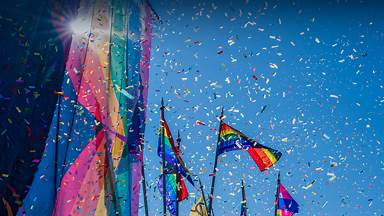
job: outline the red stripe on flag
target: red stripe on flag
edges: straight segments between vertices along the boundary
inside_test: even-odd
[[[248,148],[247,150],[250,155],[257,165],[259,167],[260,171],[263,171],[269,168],[272,164],[268,157],[267,156],[263,151],[261,148]]]
[[[183,179],[181,175],[179,175],[179,179],[180,187],[178,191],[178,201],[181,201],[187,199],[188,195],[188,193],[187,188]]]

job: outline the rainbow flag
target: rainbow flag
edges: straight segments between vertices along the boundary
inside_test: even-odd
[[[291,216],[295,213],[298,213],[299,209],[299,205],[298,204],[292,197],[289,193],[281,183],[279,183],[278,188],[278,196],[276,202],[276,215],[279,216]]]
[[[173,138],[171,132],[167,123],[165,119],[163,118],[162,118],[164,122],[164,134],[165,152],[166,168],[164,172],[169,174],[173,174],[177,172],[179,173],[186,178],[193,185],[195,184],[194,183],[191,177],[191,175],[189,171],[186,167],[184,162],[181,157],[179,153],[179,149],[175,146]],[[162,138],[161,133],[159,136],[158,147],[157,151],[160,158],[162,157]]]
[[[165,174],[166,176],[166,201],[167,207],[171,215],[176,215],[176,201],[181,201],[187,199],[188,195],[188,193],[187,188],[181,175],[179,175],[179,188],[177,187],[176,178],[177,174]],[[158,183],[158,187],[160,191],[161,194],[163,194],[162,178],[162,174],[159,178]],[[178,193],[177,195],[177,191],[178,189]]]
[[[184,200],[188,197],[188,192],[185,184],[183,179],[183,175],[193,186],[194,184],[190,173],[186,167],[184,162],[181,157],[179,147],[176,147],[170,130],[165,118],[161,115],[161,120],[164,125],[164,133],[165,155],[165,168],[164,172],[166,176],[165,182],[166,186],[166,204],[169,211],[171,215],[176,215],[176,202]],[[159,136],[158,149],[158,155],[161,159],[163,154],[162,149],[162,136],[161,132]],[[159,189],[161,194],[163,194],[163,187],[162,174],[159,179],[158,184]],[[176,176],[177,173],[181,174],[178,180],[180,186],[177,186]]]
[[[255,162],[261,171],[266,170],[278,161],[282,154],[282,153],[278,151],[268,147],[264,146],[253,140],[234,128],[223,122],[222,121],[221,126],[220,133],[220,139],[218,145],[217,154],[219,155],[225,152],[244,149],[248,151],[249,154]]]

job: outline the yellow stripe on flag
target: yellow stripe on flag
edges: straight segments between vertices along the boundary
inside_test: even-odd
[[[272,164],[276,163],[276,161],[277,161],[275,156],[267,149],[264,149],[263,147],[263,151],[267,156],[270,160]]]

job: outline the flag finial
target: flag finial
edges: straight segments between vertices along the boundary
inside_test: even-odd
[[[181,140],[180,135],[180,131],[178,129],[178,135],[176,141],[179,143]]]
[[[223,120],[224,112],[224,106],[222,106],[222,107],[219,119],[221,122]]]

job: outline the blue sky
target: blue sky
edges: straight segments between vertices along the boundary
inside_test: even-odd
[[[150,79],[148,118],[145,137],[146,143],[145,155],[146,173],[149,192],[150,215],[162,215],[161,195],[155,186],[160,172],[160,158],[156,156],[160,98],[164,97],[169,109],[166,113],[166,118],[174,136],[180,128],[183,144],[184,160],[189,168],[202,179],[208,193],[211,180],[209,176],[213,169],[214,149],[217,137],[218,117],[222,105],[225,109],[225,121],[263,144],[282,151],[283,155],[279,162],[267,172],[261,173],[246,152],[239,151],[227,153],[219,159],[214,202],[215,215],[239,215],[241,198],[240,181],[244,177],[250,215],[272,215],[277,173],[281,170],[282,182],[300,205],[300,215],[384,215],[384,165],[383,156],[384,104],[383,59],[381,49],[384,45],[384,18],[379,8],[382,4],[373,2],[327,1],[296,2],[280,1],[257,2],[189,1],[151,1],[162,22],[154,25]],[[190,198],[180,204],[181,215],[187,215],[194,202],[195,189],[188,185]],[[196,119],[204,122],[207,126],[195,125]],[[265,112],[261,113],[262,106],[266,106]]]

